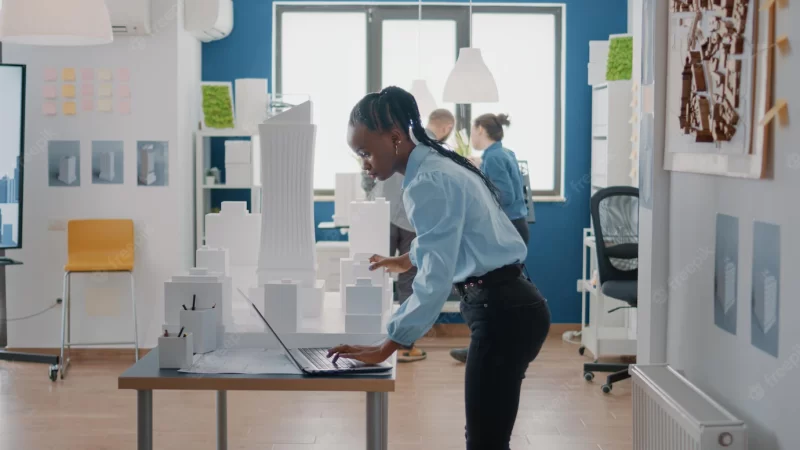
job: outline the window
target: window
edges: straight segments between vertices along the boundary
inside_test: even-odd
[[[335,184],[335,173],[358,170],[358,163],[351,155],[346,143],[346,122],[351,108],[364,94],[391,85],[410,89],[412,79],[425,78],[439,106],[457,113],[457,129],[469,128],[473,118],[487,112],[509,114],[512,124],[507,130],[503,145],[515,151],[519,160],[526,160],[530,168],[532,188],[535,196],[561,196],[562,123],[562,8],[549,6],[474,6],[472,20],[467,5],[422,6],[422,24],[418,20],[418,4],[398,5],[300,5],[293,3],[276,4],[276,31],[274,75],[276,92],[286,94],[307,94],[313,100],[318,131],[314,180],[316,193],[331,195]],[[469,46],[471,32],[473,46],[481,49],[484,59],[498,82],[500,103],[468,105],[462,108],[443,103],[441,98],[446,79],[455,63],[459,48]]]

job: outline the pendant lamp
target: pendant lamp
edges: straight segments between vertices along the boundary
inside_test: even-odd
[[[113,34],[109,12],[104,0],[3,0],[0,10],[0,42],[44,46],[83,46],[107,44],[113,42]]]
[[[417,42],[418,66],[418,79],[412,81],[410,93],[414,96],[422,119],[425,120],[436,107],[436,102],[425,79],[421,79],[421,36],[422,14],[422,0],[418,1],[418,19]]]
[[[449,75],[445,85],[443,99],[446,102],[460,104],[483,103],[496,103],[499,99],[496,81],[484,61],[480,49],[472,48],[472,4],[470,0],[470,47],[460,49],[459,56],[453,69]]]

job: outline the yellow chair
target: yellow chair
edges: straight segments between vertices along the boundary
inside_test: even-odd
[[[133,269],[135,248],[134,225],[132,220],[124,219],[101,219],[97,220],[72,220],[68,222],[67,236],[68,242],[68,261],[65,267],[63,290],[64,304],[62,310],[62,322],[60,367],[61,379],[65,377],[70,360],[65,357],[65,347],[68,351],[72,345],[114,345],[133,344],[135,349],[135,357],[138,361],[138,339]],[[130,273],[134,329],[134,342],[85,343],[71,342],[70,329],[70,278],[72,273],[97,273],[99,272],[126,272]]]

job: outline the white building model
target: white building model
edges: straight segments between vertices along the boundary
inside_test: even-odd
[[[145,185],[151,185],[156,182],[155,165],[155,150],[152,145],[145,145],[139,149],[139,159],[138,178],[140,182]]]
[[[105,152],[100,154],[100,168],[99,179],[110,182],[114,181],[115,177],[115,154],[111,152]]]
[[[58,180],[68,185],[74,183],[77,178],[76,169],[76,158],[73,156],[65,156],[60,160]]]

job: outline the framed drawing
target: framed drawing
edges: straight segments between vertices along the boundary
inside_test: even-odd
[[[772,106],[772,80],[775,34],[775,7],[759,10],[764,0],[668,0],[670,4],[667,92],[667,109],[665,170],[699,173],[745,178],[764,178],[768,176],[769,137],[770,125],[763,126],[759,124]]]
[[[234,111],[233,90],[231,82],[202,82],[201,86],[202,92],[202,127],[205,129],[228,129],[235,128]]]

